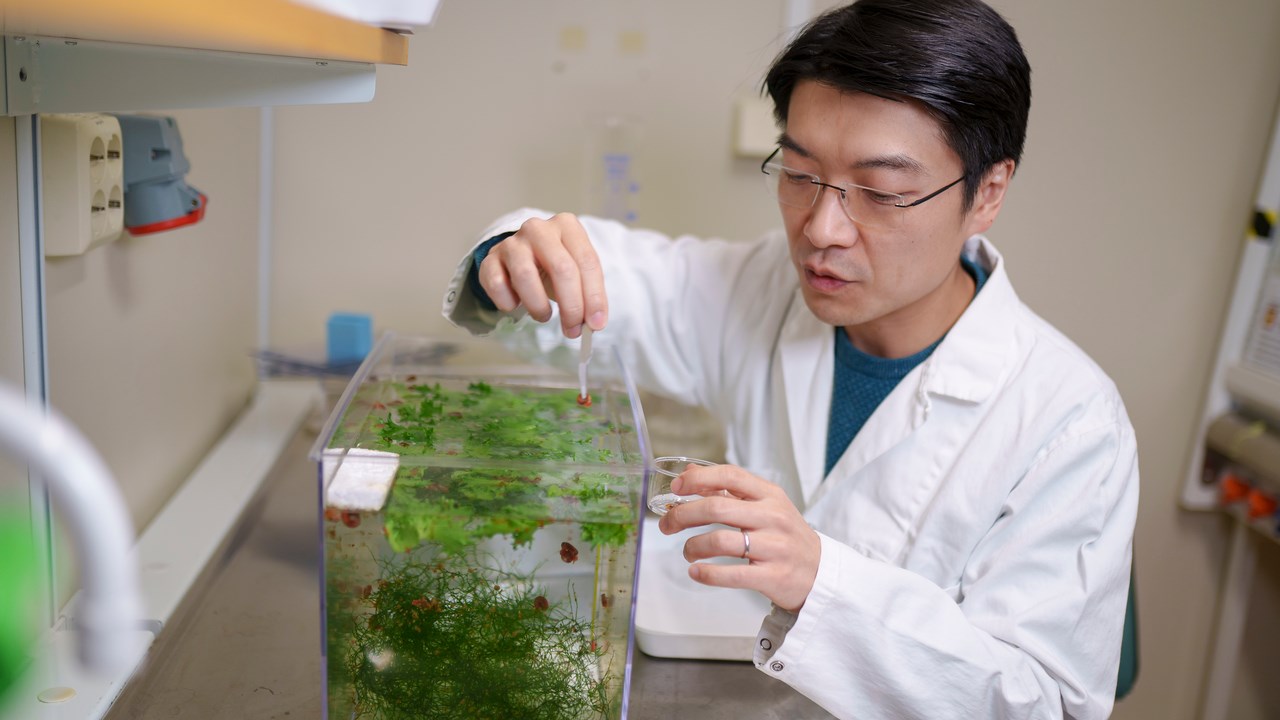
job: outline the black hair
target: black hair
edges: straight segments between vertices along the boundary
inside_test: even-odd
[[[863,92],[896,100],[912,99],[919,102],[939,121],[949,145],[961,157],[965,175],[965,209],[970,208],[985,171],[1006,158],[1019,163],[1024,144],[1031,97],[1030,68],[1013,28],[994,10],[980,0],[862,0],[827,12],[810,22],[776,59],[765,77],[764,87],[773,101],[775,118],[785,130],[791,94],[798,83],[808,79],[845,91]]]

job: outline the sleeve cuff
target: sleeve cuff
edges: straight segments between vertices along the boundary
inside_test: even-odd
[[[472,254],[472,264],[467,276],[467,285],[469,289],[481,308],[490,312],[495,312],[499,310],[483,287],[479,279],[479,268],[493,247],[516,233],[511,231],[495,236],[485,241],[475,248]]]
[[[442,316],[452,324],[475,336],[486,336],[492,334],[497,326],[505,320],[518,321],[527,315],[525,309],[520,307],[510,313],[503,313],[495,309],[489,309],[482,305],[480,298],[485,297],[492,308],[492,301],[483,291],[478,296],[474,289],[479,286],[477,275],[473,286],[471,276],[473,272],[477,273],[476,250],[482,245],[489,245],[485,254],[502,239],[515,233],[523,222],[532,217],[549,217],[549,213],[531,208],[523,208],[502,216],[479,235],[480,240],[462,258],[448,284],[441,308]]]
[[[753,651],[753,662],[759,668],[764,669],[780,647],[798,618],[797,614],[783,609],[773,605],[770,614],[765,617],[757,637],[756,646]]]
[[[839,588],[843,571],[843,557],[837,541],[819,532],[822,545],[822,552],[817,575],[812,589],[803,606],[797,614],[775,607],[762,625],[754,652],[754,664],[768,675],[789,682],[794,674],[797,664],[806,654],[807,645],[816,633],[822,632],[822,622],[829,609],[838,602]],[[783,644],[789,641],[783,653]]]

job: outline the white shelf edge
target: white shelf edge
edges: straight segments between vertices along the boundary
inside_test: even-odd
[[[376,66],[369,63],[176,48],[28,35],[5,35],[4,39],[3,114],[129,111],[190,108],[247,107],[368,102],[375,96]]]

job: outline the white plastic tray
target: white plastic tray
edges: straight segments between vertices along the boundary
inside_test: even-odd
[[[669,658],[751,661],[758,631],[764,618],[770,611],[770,601],[754,591],[705,586],[688,577],[688,563],[682,556],[683,543],[691,536],[706,532],[705,528],[666,536],[657,528],[657,517],[646,514],[641,550],[640,576],[637,590],[636,637],[639,650],[651,656]],[[733,559],[720,559],[712,562],[738,563],[744,561]]]

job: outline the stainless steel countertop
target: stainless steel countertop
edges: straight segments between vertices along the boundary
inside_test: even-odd
[[[237,720],[319,718],[321,711],[320,565],[321,553],[315,465],[306,458],[315,433],[303,431],[295,438],[236,527],[217,552],[153,646],[144,668],[132,679],[106,717],[110,720],[146,720],[156,718],[189,718],[201,720]],[[636,650],[634,654],[630,719],[635,720],[724,720],[769,719],[804,720],[830,717],[825,711],[786,685],[756,670],[750,663],[656,659]]]

